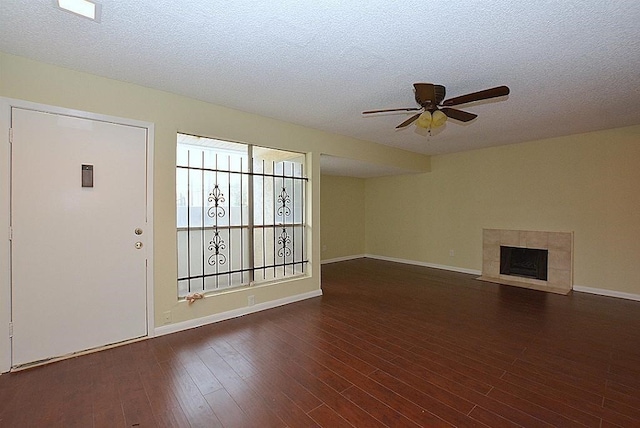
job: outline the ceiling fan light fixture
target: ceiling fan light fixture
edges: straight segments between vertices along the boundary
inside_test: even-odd
[[[439,110],[431,111],[427,110],[420,115],[416,121],[416,126],[427,129],[439,127],[443,125],[447,120],[446,114]]]
[[[439,110],[437,110],[432,113],[432,119],[431,124],[433,128],[438,127],[444,125],[447,120],[447,118],[446,114]]]
[[[425,111],[420,115],[416,121],[416,126],[427,129],[432,125],[432,116],[431,112],[427,111]]]

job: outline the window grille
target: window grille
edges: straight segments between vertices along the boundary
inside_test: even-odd
[[[307,262],[306,237],[305,198],[307,179],[304,175],[305,154],[297,153],[187,135],[178,133],[176,174],[178,271],[178,296],[183,297],[194,292],[209,292],[291,277],[304,274]]]

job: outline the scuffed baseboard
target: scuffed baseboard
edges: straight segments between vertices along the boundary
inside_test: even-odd
[[[162,326],[158,327],[154,329],[154,336],[160,336],[210,324],[234,318],[269,309],[304,300],[322,295],[322,289],[317,290],[288,297],[241,308],[204,317]]]

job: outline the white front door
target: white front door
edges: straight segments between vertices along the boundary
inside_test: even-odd
[[[147,335],[146,231],[147,165],[147,128],[138,127],[13,107],[10,112],[13,137],[11,149],[11,314],[13,327],[12,350],[12,367],[20,366]]]

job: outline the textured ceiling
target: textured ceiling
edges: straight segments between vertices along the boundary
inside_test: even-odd
[[[96,23],[55,8],[53,0],[1,0],[0,5],[0,51],[187,96],[236,109],[425,154],[440,154],[623,126],[640,124],[640,0],[604,0],[515,2],[511,0],[465,1],[346,1],[338,0],[258,1],[203,0],[187,2],[159,0],[102,1],[102,20]],[[362,110],[416,106],[412,86],[415,81],[446,85],[448,98],[500,85],[512,88],[507,98],[459,106],[480,116],[466,125],[451,121],[430,135],[414,125],[397,131],[394,127],[409,116],[403,113],[362,116]]]

